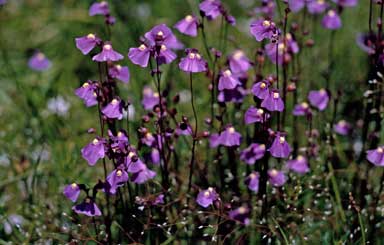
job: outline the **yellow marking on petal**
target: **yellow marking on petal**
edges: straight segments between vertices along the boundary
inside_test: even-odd
[[[302,102],[301,105],[304,109],[307,109],[309,107],[308,103],[304,102]]]
[[[247,212],[245,211],[248,210],[244,207],[240,207],[238,210],[239,214],[243,214]]]
[[[235,131],[234,127],[229,127],[228,130],[228,132],[232,134],[236,132]]]
[[[91,203],[91,199],[90,198],[86,198],[85,201],[87,203]]]
[[[378,153],[383,153],[384,151],[384,149],[382,147],[378,147],[377,150]]]
[[[141,44],[138,49],[142,51],[144,51],[146,48],[147,47],[143,44]]]
[[[204,194],[205,197],[209,197],[210,195],[210,191],[205,191]]]
[[[159,97],[159,93],[157,92],[156,91],[153,95],[153,97],[157,97],[155,98]]]
[[[329,15],[327,16],[334,17],[336,14],[334,10],[329,10],[327,14]]]
[[[258,148],[262,149],[266,149],[266,148],[265,144],[262,144],[258,146],[260,147]]]
[[[118,100],[117,99],[113,99],[111,102],[112,105],[114,105],[118,104]]]
[[[198,59],[202,59],[201,58],[200,54],[196,54],[196,58]]]
[[[232,75],[232,72],[228,69],[226,70],[225,70],[223,74],[224,74],[225,77],[228,77]]]
[[[189,53],[189,57],[190,59],[194,59],[195,57],[195,53]]]
[[[77,184],[76,183],[72,183],[71,186],[72,189],[76,189],[77,188]]]
[[[123,133],[119,131],[117,135],[118,137],[122,137],[123,135]]]
[[[241,50],[237,50],[234,54],[233,57],[236,61],[237,60],[241,59],[244,55],[244,54]]]
[[[270,174],[272,177],[276,177],[278,175],[278,171],[276,169],[272,169],[270,172]]]
[[[265,27],[269,27],[271,24],[271,22],[267,20],[264,20],[263,23],[264,28]]]
[[[112,48],[113,47],[109,44],[105,44],[103,47],[103,49],[107,50],[111,50]]]
[[[164,44],[162,45],[161,46],[161,51],[166,51],[167,49],[167,48]]]
[[[121,170],[117,170],[116,172],[116,176],[121,177],[123,173],[122,172]]]
[[[42,53],[40,51],[37,55],[37,59],[39,60],[43,60],[45,57],[46,56]]]
[[[324,89],[320,89],[320,91],[319,91],[322,95],[326,94],[326,90]]]
[[[301,155],[300,154],[297,158],[298,161],[303,161],[304,159],[305,158]]]
[[[115,66],[118,71],[120,71],[122,67],[120,66],[122,65],[117,65]]]
[[[255,179],[257,176],[255,173],[251,173],[250,176],[251,179]]]
[[[257,110],[257,114],[261,115],[264,114],[264,110],[260,108],[260,109]]]
[[[185,20],[188,22],[192,22],[193,18],[191,15],[187,15],[186,17],[185,15]]]
[[[156,34],[159,36],[163,36],[165,34],[161,31],[160,31]]]
[[[280,97],[278,92],[273,92],[273,97],[274,99],[278,99]]]
[[[284,136],[281,136],[279,137],[279,141],[282,145],[285,141],[285,137]]]
[[[95,39],[95,35],[92,33],[91,33],[87,35],[87,39],[91,39],[94,40]]]
[[[92,142],[95,146],[98,142],[99,144],[99,140],[95,138]]]
[[[262,82],[260,85],[261,90],[262,89],[265,89],[267,85],[265,84],[267,83]]]
[[[292,40],[292,36],[291,33],[287,33],[286,36],[287,41],[288,40]]]
[[[82,87],[85,88],[89,86],[89,84],[90,83],[86,82],[84,83],[83,83]]]

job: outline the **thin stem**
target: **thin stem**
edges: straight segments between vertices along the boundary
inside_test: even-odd
[[[197,115],[194,102],[193,83],[192,74],[190,71],[190,86],[191,98],[191,102],[194,118],[195,122],[195,126],[193,134],[193,143],[191,151],[191,152],[190,171],[188,185],[188,192],[190,191],[192,183],[192,178],[194,165],[195,159],[195,149],[197,138],[198,122]]]

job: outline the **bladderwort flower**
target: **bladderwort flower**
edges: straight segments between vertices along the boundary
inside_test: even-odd
[[[234,220],[239,222],[245,225],[249,225],[250,223],[249,214],[250,216],[250,209],[246,206],[242,206],[234,210],[229,211],[229,217]]]
[[[384,145],[383,145],[381,146],[380,146],[375,149],[373,149],[366,151],[367,156],[367,160],[373,164],[377,166],[384,166]]]
[[[128,83],[130,79],[130,74],[129,69],[127,66],[123,66],[116,64],[118,65],[113,65],[113,66],[109,68],[108,72],[110,77],[118,79],[123,82],[126,83]]]
[[[106,181],[109,183],[110,187],[109,191],[111,194],[115,194],[118,187],[119,187],[125,184],[128,180],[129,179],[128,174],[122,167],[120,167],[114,170],[107,176]]]
[[[208,20],[212,20],[217,18],[221,13],[221,11],[222,5],[220,0],[205,0],[199,4],[199,7],[200,11],[203,15],[203,16],[207,17]]]
[[[269,113],[265,111],[261,108],[257,108],[253,106],[249,106],[251,107],[245,112],[244,116],[244,120],[245,124],[250,124],[258,122],[262,123],[269,119],[270,115]]]
[[[171,30],[168,26],[164,24],[161,24],[154,27],[148,32],[144,35],[147,41],[149,42],[150,46],[156,47],[161,47],[161,45],[165,45],[167,48],[176,49],[181,49],[183,46],[178,40]]]
[[[257,20],[252,22],[250,25],[250,31],[251,33],[255,38],[259,42],[265,39],[271,39],[277,36],[279,32],[274,22],[273,22],[269,20],[261,19],[262,20]]]
[[[270,111],[278,111],[280,112],[284,110],[284,105],[283,101],[280,96],[279,91],[275,89],[274,89],[270,91],[269,95],[265,98],[264,99],[261,104],[261,107],[265,108]]]
[[[230,69],[234,74],[241,74],[247,72],[252,66],[250,61],[242,50],[236,50],[229,56],[228,61]]]
[[[201,190],[198,194],[196,201],[199,205],[205,208],[206,208],[214,203],[213,202],[217,200],[219,197],[214,188],[210,187],[209,188],[205,190]]]
[[[309,172],[310,169],[309,168],[307,158],[301,155],[298,155],[296,159],[289,160],[286,164],[287,168],[299,174],[304,174],[308,172]]]
[[[147,67],[149,62],[151,53],[151,49],[144,44],[141,44],[139,47],[135,48],[130,48],[129,50],[128,57],[131,61],[133,63],[142,67]]]
[[[95,138],[94,140],[83,148],[81,149],[82,157],[87,161],[90,166],[94,166],[99,159],[104,158],[105,154],[105,152],[104,139],[99,138]]]
[[[76,47],[85,55],[86,55],[91,51],[98,45],[101,44],[101,41],[95,34],[91,33],[87,35],[82,37],[75,38]]]
[[[108,105],[101,110],[102,113],[108,118],[112,119],[116,119],[121,120],[123,117],[123,105],[122,101],[118,98],[114,98]]]
[[[293,115],[296,116],[305,116],[310,114],[311,112],[311,110],[309,104],[307,102],[303,102],[301,103],[300,103],[294,106],[294,108],[292,112]]]
[[[192,130],[191,126],[186,123],[182,122],[181,124],[180,122],[175,130],[175,134],[178,135],[183,135],[185,136],[192,135]]]
[[[97,87],[96,83],[91,82],[93,81],[88,80],[87,82],[83,83],[83,84],[79,89],[78,87],[75,91],[76,96],[83,100],[84,104],[88,107],[90,107],[98,104],[97,95]]]
[[[197,19],[196,17],[191,15],[188,15],[174,25],[174,29],[175,28],[180,32],[183,34],[190,36],[195,37],[197,36],[198,24],[199,24]]]
[[[270,19],[271,19],[274,17],[275,13],[275,8],[276,6],[274,1],[272,0],[262,0],[261,5],[260,7],[255,8],[254,12],[257,14],[261,14]]]
[[[217,97],[218,102],[225,103],[225,102],[242,103],[244,98],[248,93],[242,86],[237,86],[236,88],[232,89],[227,89],[220,91]]]
[[[168,64],[170,63],[177,58],[176,54],[171,50],[167,48],[168,47],[164,44],[162,44],[159,51],[155,53],[155,57],[159,65],[164,64]]]
[[[306,1],[307,0],[288,0],[288,5],[291,11],[295,13],[300,11],[300,10],[304,8]]]
[[[270,43],[266,44],[265,49],[265,51],[268,57],[273,64],[276,64],[276,61],[279,65],[283,64],[285,58],[284,55],[289,57],[289,53],[287,51],[286,45],[282,42],[278,42],[278,44],[274,43]],[[278,50],[276,53],[276,49],[278,49]]]
[[[323,18],[322,21],[322,26],[327,29],[334,30],[341,28],[342,24],[341,19],[335,10],[331,9],[332,10],[329,10]]]
[[[91,5],[89,10],[89,14],[90,16],[99,15],[109,15],[110,12],[108,2],[104,1],[100,1],[102,2],[96,2]]]
[[[352,130],[352,125],[344,120],[339,120],[333,127],[333,129],[337,134],[345,136],[350,134]]]
[[[154,178],[156,176],[156,172],[155,172],[151,170],[144,164],[142,169],[140,171],[133,173],[131,177],[131,181],[137,184],[141,184],[144,183],[149,180]]]
[[[266,150],[266,146],[263,144],[251,143],[248,147],[241,151],[240,156],[240,160],[241,160],[250,165],[251,165],[255,164],[257,160],[261,159],[264,155]]]
[[[159,95],[158,93],[153,91],[149,86],[145,86],[143,89],[143,98],[141,102],[145,110],[153,110],[154,107],[159,104]]]
[[[326,90],[325,89],[322,89],[318,90],[310,91],[308,95],[308,100],[312,106],[316,108],[321,111],[325,110],[328,104],[329,100],[329,96]]]
[[[28,66],[32,69],[36,71],[44,71],[50,68],[51,66],[51,61],[41,52],[37,52],[29,59],[28,63]]]
[[[79,185],[75,183],[71,183],[73,184],[67,185],[64,189],[63,194],[69,199],[73,202],[76,202],[81,191]]]
[[[219,80],[218,87],[219,91],[221,91],[225,89],[233,89],[237,87],[239,85],[241,85],[237,77],[235,77],[229,69],[225,69],[227,70],[221,72]]]
[[[279,132],[275,132],[275,137],[272,144],[268,150],[274,158],[286,158],[290,155],[291,151],[291,147],[290,146],[286,140],[285,133]]]
[[[340,6],[345,7],[353,7],[357,5],[358,1],[359,0],[331,0]]]
[[[272,169],[268,170],[269,181],[272,186],[276,187],[280,187],[284,185],[286,183],[287,179],[286,174],[285,176],[284,172],[276,170],[277,169]]]
[[[308,12],[312,14],[319,14],[324,12],[329,6],[329,4],[324,0],[310,0],[309,2],[308,0],[307,6]]]
[[[253,85],[252,87],[252,91],[253,95],[262,100],[268,97],[270,93],[269,94],[269,89],[270,83],[268,81],[264,80],[259,82],[258,82]]]
[[[116,61],[123,59],[123,55],[113,50],[112,45],[109,43],[105,43],[102,48],[102,51],[98,54],[94,56],[93,56],[92,60],[95,61],[99,62]]]
[[[239,146],[241,142],[241,134],[237,132],[233,126],[228,126],[220,135],[218,139],[219,146],[220,145],[226,146],[228,147]]]
[[[179,64],[179,67],[182,71],[187,72],[195,73],[202,72],[206,71],[208,66],[207,62],[203,59],[196,49],[186,49],[186,57],[181,58],[181,60]]]
[[[86,197],[83,202],[71,208],[78,214],[83,214],[87,216],[101,216],[102,214],[100,210],[94,201],[90,197]]]
[[[244,182],[247,185],[249,189],[256,193],[258,193],[259,189],[259,173],[254,171],[249,175],[248,175]]]

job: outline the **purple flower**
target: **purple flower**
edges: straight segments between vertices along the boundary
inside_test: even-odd
[[[376,53],[374,46],[375,48],[376,39],[376,35],[368,34],[363,34],[361,33],[357,35],[356,40],[357,45],[365,52],[366,52],[371,55]]]
[[[142,44],[137,48],[130,48],[129,50],[128,57],[131,61],[133,63],[142,67],[147,67],[150,57],[150,53],[151,53],[150,49],[144,44]]]
[[[186,50],[187,56],[182,58],[179,64],[179,68],[184,71],[187,72],[197,73],[198,72],[203,72],[207,70],[207,63],[201,56],[196,49],[188,49]]]
[[[218,17],[221,13],[220,8],[221,10],[221,2],[218,0],[205,0],[199,4],[200,11],[206,16],[208,20],[212,20]]]
[[[345,7],[353,7],[357,5],[358,1],[359,0],[331,0],[340,6]]]
[[[185,123],[182,123],[178,124],[178,125],[175,131],[175,133],[178,135],[184,135],[189,136],[187,135],[192,135],[192,130],[191,126]]]
[[[160,48],[160,49],[159,53],[156,53],[155,57],[157,60],[159,64],[166,64],[170,63],[174,60],[175,60],[177,56],[176,55],[174,52],[169,49],[168,49],[166,45],[162,44]]]
[[[284,105],[283,101],[280,97],[279,92],[278,90],[272,90],[266,98],[262,101],[261,106],[272,112],[273,111],[278,111],[280,112],[284,110]]]
[[[128,83],[130,79],[130,74],[129,70],[127,66],[115,65],[109,69],[109,74],[112,78],[116,78],[120,80],[125,83]]]
[[[341,120],[333,126],[333,130],[337,133],[341,135],[347,135],[351,132],[352,128],[351,124],[345,121],[345,120]]]
[[[245,179],[245,183],[248,187],[251,190],[256,193],[258,192],[259,188],[259,173],[254,171]]]
[[[246,56],[243,51],[239,50],[234,51],[229,57],[229,66],[232,72],[236,74],[247,72],[251,67],[251,64],[249,60]]]
[[[257,97],[260,99],[264,99],[268,97],[269,97],[269,82],[265,81],[260,81],[253,85],[252,89],[252,93]]]
[[[307,159],[306,158],[306,157],[300,155],[295,159],[287,161],[287,164],[286,164],[288,168],[289,169],[299,174],[304,174],[308,172],[309,172],[309,168]]]
[[[199,205],[205,208],[206,208],[211,205],[215,201],[219,198],[219,196],[216,192],[214,188],[210,187],[208,189],[204,190],[202,190],[199,192],[196,200]]]
[[[219,143],[224,146],[230,147],[235,146],[239,146],[241,142],[241,134],[235,131],[234,127],[230,126],[229,126],[221,133],[219,139]]]
[[[160,155],[160,153],[158,149],[154,148],[152,148],[151,153],[151,160],[153,164],[158,165],[159,165],[161,160]]]
[[[107,176],[106,180],[109,184],[110,186],[110,190],[108,191],[112,194],[115,194],[118,187],[122,185],[126,182],[128,181],[128,173],[124,170],[119,168],[114,170]]]
[[[220,135],[216,133],[215,134],[211,134],[209,140],[210,144],[210,148],[215,148],[220,145]]]
[[[256,108],[253,106],[251,106],[245,113],[244,118],[245,124],[251,124],[257,122],[263,122],[267,120],[270,116],[270,114],[265,112],[262,108]]]
[[[287,180],[285,174],[281,171],[279,171],[275,169],[270,169],[272,170],[268,170],[269,182],[270,182],[272,186],[277,187],[283,186]]]
[[[87,55],[97,44],[101,42],[102,41],[93,34],[91,33],[86,36],[80,37],[75,39],[76,45],[77,48],[85,55]]]
[[[220,91],[217,97],[218,101],[223,103],[224,102],[242,103],[244,97],[247,93],[247,92],[242,86],[238,86],[234,89],[229,90],[227,89]]]
[[[172,32],[170,28],[164,24],[160,24],[152,28],[149,32],[145,33],[145,37],[149,42],[151,46],[153,46],[158,45],[156,46],[166,45],[166,47],[174,49],[178,49],[182,48],[182,44],[180,43]]]
[[[287,142],[285,136],[280,132],[276,132],[276,134],[273,142],[269,149],[268,149],[272,156],[276,158],[286,158],[290,155],[291,151],[291,148]]]
[[[95,203],[91,198],[87,197],[83,202],[71,208],[78,214],[83,214],[89,216],[101,216],[101,212],[100,210]]]
[[[123,109],[122,102],[118,99],[113,99],[107,106],[102,109],[102,113],[107,117],[111,119],[116,119],[121,120],[123,117]]]
[[[384,166],[384,145],[382,146],[380,146],[376,149],[374,149],[366,151],[367,155],[367,160],[373,164],[377,166]]]
[[[147,145],[148,146],[153,146],[156,142],[156,138],[151,134],[153,133],[148,132],[146,133],[145,133],[141,139],[141,142]]]
[[[145,86],[143,90],[143,98],[141,102],[145,110],[152,110],[154,107],[155,106],[159,104],[159,95],[158,93],[154,93],[152,89],[150,87],[146,86]]]
[[[75,183],[73,183],[71,184],[66,186],[63,192],[65,196],[73,202],[76,202],[77,199],[80,194],[80,190],[79,186]]]
[[[186,35],[188,35],[193,37],[197,36],[198,22],[197,18],[195,16],[187,15],[187,16],[178,22],[176,23],[174,27],[180,32]]]
[[[284,54],[288,55],[286,48],[286,45],[282,42],[277,43],[279,44],[273,43],[269,43],[265,46],[265,50],[267,55],[271,61],[272,63],[276,64],[276,59],[277,61],[277,62],[280,66],[283,63],[284,59]],[[278,49],[277,56],[276,58],[276,48]]]
[[[245,206],[242,206],[238,208],[229,212],[229,216],[230,218],[239,222],[245,225],[249,225],[250,223],[250,221],[249,216],[250,212],[249,208]]]
[[[93,56],[92,60],[95,61],[100,62],[113,61],[117,61],[123,59],[123,56],[117,52],[113,50],[112,45],[108,43],[103,45],[102,51],[98,54],[94,56]]]
[[[132,182],[139,184],[140,184],[144,183],[150,179],[152,179],[156,176],[156,172],[153,171],[147,168],[147,167],[144,163],[144,168],[139,171],[133,174],[131,178]]]
[[[256,164],[255,163],[255,162],[263,157],[265,153],[266,148],[264,144],[262,144],[252,143],[250,146],[245,149],[241,151],[240,155],[240,159],[250,165]]]
[[[269,18],[273,18],[275,13],[275,5],[274,1],[270,0],[262,0],[262,6],[257,8],[255,8],[255,13],[259,14],[260,12]]]
[[[124,152],[126,148],[129,144],[129,140],[127,134],[124,130],[120,130],[117,134],[117,136],[114,136],[112,132],[109,130],[108,129],[108,134],[112,143],[111,142],[111,147],[114,152]]]
[[[28,62],[28,66],[32,69],[38,71],[42,71],[46,70],[50,68],[51,64],[50,60],[42,53],[41,52],[37,52],[30,58]]]
[[[95,105],[98,103],[97,99],[97,95],[96,91],[97,87],[92,81],[86,81],[81,87],[76,89],[75,92],[76,95],[83,100],[85,105],[88,107],[90,107]]]
[[[221,91],[225,89],[232,89],[237,88],[235,87],[242,84],[239,81],[232,73],[229,69],[228,69],[223,72],[221,72],[219,80],[218,87],[219,91]]]
[[[326,0],[310,0],[307,4],[308,12],[314,14],[319,14],[324,12],[327,8],[329,4],[324,1]]]
[[[323,27],[327,29],[334,30],[341,28],[342,24],[341,20],[338,14],[333,10],[329,10],[325,16],[323,17],[322,22]]]
[[[164,194],[160,194],[157,196],[156,197],[152,204],[155,205],[164,204]]]
[[[302,102],[302,103],[295,105],[293,111],[293,115],[297,116],[301,116],[308,115],[310,112],[311,114],[310,108],[307,102]]]
[[[89,14],[90,16],[99,15],[109,15],[109,7],[107,2],[105,1],[100,1],[102,2],[97,2],[92,4],[89,10]]]
[[[7,2],[7,0],[0,0],[0,5],[5,5]]]
[[[93,166],[99,159],[104,158],[105,154],[105,151],[104,144],[103,140],[98,140],[100,139],[95,138],[92,142],[87,145],[81,150],[82,156],[87,161],[89,165]]]
[[[321,111],[325,110],[328,104],[329,100],[329,96],[326,90],[325,89],[321,89],[317,91],[310,91],[308,95],[308,99],[311,105],[315,107]]]
[[[250,25],[250,31],[251,33],[255,38],[259,42],[265,39],[270,39],[275,36],[277,36],[278,32],[277,27],[276,29],[275,23],[269,20],[255,20],[257,21],[253,21]]]
[[[305,1],[307,0],[288,0],[289,7],[292,11],[293,12],[299,12],[305,5]]]
[[[292,35],[291,33],[287,33],[285,37],[286,43],[286,52],[295,54],[299,52],[300,49],[299,48],[298,43],[294,40]]]

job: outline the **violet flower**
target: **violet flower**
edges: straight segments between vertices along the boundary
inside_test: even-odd
[[[284,104],[282,99],[281,98],[278,90],[272,90],[266,98],[262,101],[261,106],[272,112],[273,111],[278,111],[280,112],[284,110]]]
[[[244,98],[247,93],[247,91],[241,86],[237,86],[236,88],[232,89],[227,89],[220,91],[217,97],[218,101],[223,103],[225,102],[242,103]]]
[[[71,183],[73,184],[67,185],[64,189],[63,194],[69,199],[73,202],[77,202],[75,201],[77,200],[79,195],[80,195],[80,191],[81,191],[79,187],[76,183]]]
[[[284,134],[280,132],[276,132],[274,140],[272,144],[268,150],[274,158],[287,158],[290,154],[291,152],[291,148],[286,140],[285,135],[282,135]]]
[[[273,64],[276,64],[276,61],[279,65],[283,64],[284,58],[284,54],[287,55],[288,55],[287,49],[285,44],[282,42],[277,43],[279,44],[273,43],[268,43],[265,47],[266,54]],[[276,48],[278,49],[277,54],[276,56]]]
[[[300,11],[300,10],[304,8],[306,0],[288,0],[288,5],[290,10],[295,13]]]
[[[123,117],[123,107],[122,102],[118,99],[113,99],[108,105],[101,110],[102,113],[107,117],[111,119],[116,119],[121,120]]]
[[[219,80],[218,87],[219,91],[221,91],[225,89],[232,89],[237,88],[235,87],[242,84],[239,81],[232,73],[229,69],[225,70],[226,71],[221,72]]]
[[[285,175],[282,171],[279,171],[275,169],[270,169],[272,170],[268,170],[269,182],[270,182],[272,186],[276,187],[280,187],[284,185],[286,183],[287,179]]]
[[[268,97],[269,97],[269,87],[270,83],[266,81],[263,80],[263,81],[258,82],[252,86],[252,92],[254,95],[255,96],[262,100]]]
[[[266,112],[261,108],[255,108],[254,106],[250,106],[250,108],[245,112],[244,117],[245,124],[251,124],[257,122],[265,122],[270,116],[270,114]]]
[[[176,57],[177,57],[175,53],[169,49],[167,47],[165,44],[162,44],[160,47],[160,48],[159,52],[155,54],[155,57],[160,66],[162,64],[167,64],[172,62],[172,61],[176,59]]]
[[[129,69],[127,66],[115,65],[108,69],[109,75],[113,78],[115,78],[120,80],[125,83],[128,83],[130,79],[130,74]]]
[[[381,146],[380,146],[375,149],[370,150],[366,151],[367,155],[367,160],[373,164],[377,166],[384,166],[384,145],[383,145]]]
[[[276,27],[275,23],[269,20],[255,20],[257,21],[253,21],[250,25],[250,31],[251,33],[255,38],[259,42],[265,39],[272,39],[272,37],[277,36],[278,32],[278,30]]]
[[[71,208],[78,214],[83,214],[87,216],[101,216],[101,214],[102,214],[100,210],[93,200],[91,198],[87,197],[83,202]]]
[[[43,71],[48,69],[51,67],[51,63],[49,59],[42,53],[41,52],[37,52],[30,58],[28,62],[28,66],[32,69],[38,71]]]
[[[221,13],[221,1],[219,0],[205,0],[199,4],[199,8],[202,13],[206,16],[208,20],[212,20],[218,17]]]
[[[86,55],[92,50],[96,47],[97,44],[101,42],[101,41],[97,36],[91,33],[83,37],[75,38],[76,46],[84,55]]]
[[[196,200],[199,205],[205,208],[206,208],[211,205],[215,201],[219,198],[219,196],[216,192],[214,188],[210,187],[208,189],[204,190],[202,190],[199,192]]]
[[[179,67],[182,71],[187,72],[195,73],[199,72],[203,72],[207,70],[207,66],[208,66],[207,62],[203,59],[196,49],[186,49],[187,56],[182,58],[179,64]]]
[[[107,43],[103,45],[102,50],[100,53],[94,56],[93,56],[92,60],[95,61],[100,62],[113,61],[117,61],[123,59],[123,55],[113,50],[111,44]]]
[[[342,24],[341,19],[335,10],[329,10],[325,16],[323,17],[322,22],[323,27],[327,29],[334,30],[341,28]]]
[[[302,103],[295,105],[292,113],[294,114],[292,115],[298,116],[302,116],[307,115],[311,113],[309,105],[307,102],[302,102]]]
[[[312,14],[318,14],[322,13],[328,8],[329,4],[324,0],[309,0],[307,4],[308,12]]]
[[[145,86],[143,90],[143,98],[141,102],[145,110],[152,110],[155,106],[159,104],[159,94],[153,91],[150,87],[146,86]]]
[[[229,57],[228,61],[230,69],[234,74],[244,73],[248,71],[251,67],[251,63],[244,53],[244,52],[240,50],[236,50],[236,51],[232,53]]]
[[[100,139],[96,138],[94,140],[83,148],[81,149],[82,157],[87,161],[90,166],[94,166],[97,161],[102,158],[104,158],[105,154],[104,141]]]
[[[197,36],[198,22],[197,18],[196,17],[191,15],[187,15],[187,16],[175,24],[174,27],[175,28],[180,32],[186,35],[194,37]]]
[[[245,149],[241,151],[240,156],[240,160],[241,160],[250,165],[251,165],[255,164],[257,160],[261,159],[264,155],[265,154],[266,146],[263,144],[252,143]]]
[[[111,194],[115,194],[118,187],[123,185],[124,183],[128,181],[128,174],[125,170],[121,168],[118,168],[114,170],[107,176],[106,181],[109,183],[110,187],[109,191]]]
[[[328,104],[329,100],[329,96],[326,90],[325,89],[321,89],[317,91],[310,91],[308,95],[308,99],[311,105],[315,107],[319,110],[321,111],[325,110]]]
[[[96,2],[92,4],[89,10],[89,14],[90,16],[99,15],[109,15],[109,6],[107,2],[106,1],[102,1],[100,2]]]
[[[145,33],[145,37],[148,41],[151,46],[159,46],[164,45],[169,48],[176,49],[181,49],[183,45],[178,41],[176,37],[168,26],[164,24],[160,24],[152,28],[149,32]]]
[[[247,185],[249,189],[256,193],[258,193],[259,187],[259,173],[254,171],[245,179],[245,184]]]
[[[229,217],[234,220],[239,222],[245,225],[249,225],[250,224],[250,220],[249,218],[250,212],[249,208],[245,206],[242,206],[238,208],[229,212]]]
[[[301,155],[300,155],[295,159],[294,159],[287,161],[286,166],[287,164],[287,168],[299,174],[304,174],[308,172],[309,172],[309,168],[307,158]]]
[[[349,134],[351,132],[352,128],[351,124],[347,122],[344,120],[340,120],[340,121],[336,123],[333,127],[333,129],[337,134],[342,135],[344,136]]]
[[[239,146],[241,142],[241,134],[237,132],[236,131],[233,126],[228,126],[223,132],[222,131],[218,140],[220,145],[226,146],[228,147]]]
[[[357,5],[358,1],[359,0],[331,0],[340,6],[345,7],[353,7]]]
[[[128,57],[131,61],[133,63],[142,67],[147,67],[150,59],[151,50],[145,44],[141,44],[138,48],[130,48],[129,50]]]
[[[147,168],[147,167],[144,163],[144,167],[139,171],[133,174],[131,178],[132,182],[137,183],[135,184],[140,184],[144,183],[150,179],[152,179],[156,176],[156,172],[153,171]]]
[[[83,100],[84,104],[88,107],[94,106],[94,105],[98,104],[96,91],[97,87],[96,84],[91,81],[86,81],[81,87],[76,89],[75,92],[75,93],[79,98]]]

